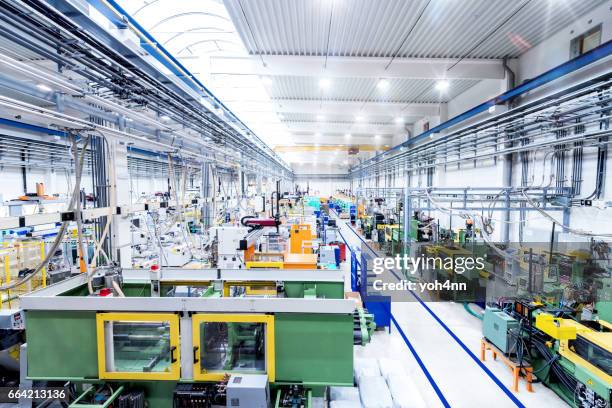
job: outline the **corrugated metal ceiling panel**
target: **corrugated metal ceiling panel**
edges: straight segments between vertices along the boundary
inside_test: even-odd
[[[379,91],[376,86],[377,82],[376,78],[335,78],[328,89],[324,90],[319,87],[318,77],[275,76],[269,89],[270,98],[278,100],[289,99],[314,100],[393,102],[405,103],[412,102],[445,102],[479,82],[478,80],[470,80],[464,79],[449,80],[450,86],[448,91],[444,93],[438,92],[435,88],[436,81],[432,79],[390,79],[388,89],[384,92]]]
[[[393,121],[394,117],[392,115],[382,116],[379,115],[375,116],[364,116],[363,121],[361,122],[356,122],[356,117],[353,115],[333,115],[325,114],[325,123],[340,123],[360,125],[360,124],[367,125],[389,125],[394,123]],[[283,122],[309,122],[316,123],[320,122],[317,118],[317,114],[303,113],[283,113]],[[321,112],[325,111],[324,106]]]
[[[249,52],[253,54],[356,56],[392,57],[399,50],[399,57],[460,57],[501,58],[505,56],[517,56],[526,50],[526,45],[535,45],[606,0],[523,0],[519,1],[499,0],[464,0],[458,1],[428,0],[355,0],[351,1],[331,0],[224,0],[228,11]],[[525,4],[527,5],[500,27],[501,23]],[[418,24],[414,24],[425,5],[426,7]],[[471,52],[472,47],[482,40],[483,44]],[[407,36],[414,25],[414,30]]]

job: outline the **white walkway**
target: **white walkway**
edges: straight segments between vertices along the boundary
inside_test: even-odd
[[[392,314],[439,388],[444,397],[451,407],[472,408],[501,408],[518,406],[494,381],[426,309],[420,302],[392,302]],[[358,355],[379,357],[381,356],[401,359],[413,375],[424,399],[429,407],[441,407],[443,404],[396,329],[392,327],[390,336],[383,332],[377,333],[371,344],[356,351]],[[481,321],[465,312],[462,304],[449,302],[427,302],[426,304],[468,348],[478,358],[480,353]],[[540,384],[534,384],[535,393],[528,393],[521,379],[519,393],[512,393],[525,407],[542,408],[568,407],[554,392]],[[501,362],[488,358],[484,364],[509,390],[512,382],[511,371]],[[336,218],[342,234],[352,248],[361,248],[361,240],[344,220]],[[350,259],[348,254],[345,268],[350,286]]]

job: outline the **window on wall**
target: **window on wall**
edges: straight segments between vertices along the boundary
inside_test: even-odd
[[[587,31],[571,40],[570,47],[570,58],[574,58],[587,52],[597,47],[601,44],[601,31],[602,27],[600,23],[599,25]]]

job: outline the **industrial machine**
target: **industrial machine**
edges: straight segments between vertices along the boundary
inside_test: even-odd
[[[326,384],[353,384],[353,344],[367,344],[374,329],[371,316],[365,310],[357,311],[355,302],[344,298],[343,274],[336,270],[314,271],[263,269],[257,271],[225,269],[164,269],[153,271],[145,281],[139,269],[125,270],[105,267],[95,272],[92,280],[93,292],[88,291],[88,278],[82,274],[23,297],[22,301],[29,338],[27,349],[27,376],[33,380],[65,379],[74,383],[84,402],[94,393],[105,393],[104,383],[112,392],[105,394],[108,400],[140,392],[151,408],[175,406],[233,406],[266,407],[311,407],[311,398],[323,396]],[[261,285],[274,286],[276,295],[247,294]],[[93,390],[83,384],[97,383]],[[233,290],[243,286],[247,291]],[[66,338],[65,332],[76,334]]]
[[[23,311],[16,309],[2,309],[0,312],[0,367],[6,372],[8,377],[18,378],[19,362],[20,347],[25,341],[25,321]],[[10,373],[14,374],[11,377]]]
[[[487,308],[483,317],[483,336],[501,352],[521,365],[530,365],[535,376],[559,395],[571,406],[577,408],[603,408],[611,406],[612,396],[612,325],[604,320],[578,320],[576,311],[568,308],[551,308],[541,303],[522,299],[502,300],[493,307]]]

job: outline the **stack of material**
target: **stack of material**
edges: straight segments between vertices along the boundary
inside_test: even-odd
[[[330,392],[330,408],[351,408],[355,407],[370,408],[425,408],[426,404],[416,385],[400,361],[387,358],[374,359],[370,358],[355,358],[354,363],[354,373],[355,381],[359,388],[341,387],[331,387]]]
[[[425,408],[426,405],[421,395],[412,378],[406,372],[405,368],[399,361],[385,358],[378,359],[378,361],[381,374],[385,380],[392,396],[393,400],[393,408]]]
[[[362,408],[361,402],[360,400],[359,389],[355,387],[330,387],[330,408]]]
[[[383,377],[379,375],[380,376],[366,377],[362,377],[359,388],[363,408],[393,408],[393,402],[391,393]]]

